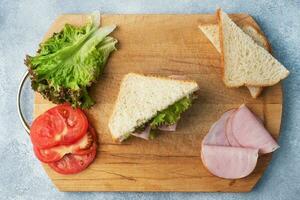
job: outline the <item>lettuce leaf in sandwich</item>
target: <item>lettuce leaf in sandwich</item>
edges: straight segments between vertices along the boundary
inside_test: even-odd
[[[196,98],[194,94],[189,96],[185,97],[164,109],[164,110],[158,112],[150,121],[146,123],[141,126],[137,127],[132,135],[146,139],[154,139],[157,135],[157,129],[159,130],[162,126],[166,127],[170,126],[175,125],[175,127],[180,118],[182,113],[189,109],[192,105],[193,100]],[[170,131],[174,131],[172,128]],[[147,128],[150,127],[149,131]],[[129,134],[128,137],[130,136]]]

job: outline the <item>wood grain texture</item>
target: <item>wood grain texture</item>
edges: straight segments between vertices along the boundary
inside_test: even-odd
[[[244,102],[258,115],[265,120],[266,127],[277,140],[279,135],[282,105],[282,92],[280,84],[265,89],[262,95],[257,99],[252,99],[246,88],[232,89],[225,88],[221,80],[220,58],[218,53],[205,36],[198,28],[199,24],[211,24],[216,23],[215,16],[202,14],[197,15],[103,15],[101,21],[103,25],[117,24],[119,28],[112,34],[119,40],[118,51],[113,53],[103,75],[91,89],[92,95],[96,100],[97,104],[91,109],[86,112],[91,123],[97,130],[100,144],[95,162],[86,170],[80,174],[67,176],[58,174],[53,171],[46,165],[43,165],[47,173],[59,190],[64,191],[205,191],[245,192],[250,191],[262,175],[271,160],[271,154],[260,157],[255,171],[248,177],[237,180],[227,180],[218,178],[212,175],[203,167],[200,157],[200,143],[212,124],[228,109],[237,107]],[[107,125],[119,88],[120,81],[127,72],[135,72],[167,76],[173,74],[180,75],[184,74],[197,81],[200,87],[199,96],[192,108],[184,114],[178,125],[178,130],[173,133],[161,133],[157,139],[150,141],[133,138],[121,144],[117,144],[112,141]],[[51,26],[44,39],[61,29],[65,23],[80,25],[84,24],[88,18],[84,15],[62,15]],[[36,93],[34,111],[36,117],[53,105]],[[245,14],[235,14],[230,16],[239,24],[250,24],[259,29],[257,25],[251,17]]]

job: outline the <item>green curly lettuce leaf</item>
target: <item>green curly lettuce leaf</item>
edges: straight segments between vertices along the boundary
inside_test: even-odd
[[[188,96],[183,98],[171,105],[167,108],[157,113],[157,115],[147,122],[137,127],[136,127],[134,132],[140,132],[144,131],[146,127],[150,125],[151,129],[149,135],[149,139],[154,139],[158,136],[157,128],[162,125],[172,125],[176,123],[177,123],[181,116],[181,114],[191,107],[193,101],[196,97],[196,95],[192,94]],[[123,136],[123,139],[127,139],[130,135],[130,134]]]
[[[40,48],[36,56],[26,56],[25,63],[29,69],[31,76],[32,84],[32,88],[36,91],[42,94],[43,97],[57,104],[68,102],[74,107],[89,108],[94,104],[94,100],[89,95],[88,90],[92,83],[96,82],[98,77],[102,73],[109,56],[112,51],[116,50],[115,45],[118,41],[112,37],[108,36],[115,28],[115,25],[98,28],[98,24],[96,24],[94,19],[94,23],[91,22],[82,27],[78,27],[66,24],[61,32],[53,34],[53,36],[39,46]]]
[[[152,128],[156,128],[162,125],[171,125],[177,123],[177,122],[180,118],[181,114],[191,107],[193,98],[189,96],[190,97],[185,97],[178,101],[173,104],[167,108],[159,112],[158,113],[151,121],[150,124]]]

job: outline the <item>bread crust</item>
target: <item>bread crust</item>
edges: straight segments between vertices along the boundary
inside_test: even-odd
[[[253,28],[258,34],[262,36],[267,50],[269,53],[272,53],[272,49],[271,45],[263,31],[261,30],[256,26],[254,26],[248,22],[246,22],[240,27],[244,27],[248,26]]]
[[[127,74],[126,74],[123,79],[125,79],[126,76],[132,75],[145,76],[149,78],[150,77],[163,80],[174,80],[184,83],[194,83],[199,84],[195,81],[190,79],[186,79],[182,80],[183,79],[178,79],[170,77],[157,75],[151,74],[152,75],[148,75],[141,73],[131,72]]]
[[[221,61],[220,59],[221,63],[222,77],[223,82],[224,82],[226,87],[230,87],[227,85],[226,86],[225,76],[225,72],[224,68],[225,64],[224,52],[223,51],[224,47],[223,42],[223,29],[221,19],[221,9],[219,9],[221,8],[217,9],[216,16],[218,24],[219,30],[220,47],[221,49],[220,48],[221,52],[220,55]]]

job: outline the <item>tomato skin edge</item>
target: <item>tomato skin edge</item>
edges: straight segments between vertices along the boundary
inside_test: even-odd
[[[64,156],[71,153],[71,154],[78,155],[85,155],[92,152],[93,150],[97,148],[97,136],[95,131],[92,126],[89,125],[88,131],[86,134],[88,138],[87,140],[89,140],[90,135],[92,138],[91,144],[85,149],[79,149],[79,147],[75,148],[77,149],[72,149],[71,152],[64,154],[60,153],[60,151],[56,150],[52,150],[52,152],[50,147],[49,150],[48,155],[44,155],[47,153],[43,152],[45,153],[42,152],[48,150],[46,149],[39,149],[38,147],[34,146],[33,147],[34,153],[39,160],[44,163],[49,163],[58,161],[64,157],[62,156]],[[59,147],[64,148],[68,145],[59,145],[61,146],[56,146]]]
[[[84,136],[88,129],[89,125],[87,117],[84,111],[80,109],[75,109],[67,104],[62,104],[51,108],[42,114],[37,117],[33,122],[30,129],[30,136],[32,144],[40,149],[46,149],[57,146],[62,145],[70,145]],[[59,125],[58,127],[60,132],[52,134],[52,133],[59,130],[54,130],[50,128],[48,128],[51,139],[41,135],[41,126],[47,126],[47,120],[49,121],[53,120],[53,117],[55,122],[52,121],[52,123],[58,123]],[[57,141],[55,136],[62,134],[66,128],[67,133],[72,133],[72,127],[68,126],[67,122],[70,116],[75,116],[78,121],[79,125],[77,126],[75,125],[76,130],[78,130],[78,126],[80,131],[75,132],[76,134],[71,135],[66,134],[66,136],[62,135]],[[61,113],[65,111],[68,113],[65,119],[65,121]]]
[[[79,173],[83,171],[92,164],[92,163],[95,159],[97,154],[98,138],[96,133],[94,129],[90,124],[89,126],[89,130],[91,133],[93,137],[93,143],[88,152],[87,153],[83,153],[86,150],[82,150],[82,153],[82,154],[77,152],[72,154],[67,154],[62,158],[59,160],[55,162],[52,162],[48,163],[49,167],[55,171],[56,172],[63,175],[68,175],[75,174]],[[65,156],[83,156],[89,155],[87,154],[91,155],[91,158],[89,158],[88,163],[84,164],[86,165],[80,169],[76,169],[76,167],[71,170],[66,169],[62,169],[56,166],[60,160],[64,159]]]
[[[35,119],[34,120],[30,128],[30,135],[31,143],[35,146],[36,146],[41,149],[45,149],[50,148],[56,146],[60,145],[59,144],[59,142],[55,141],[51,141],[51,143],[47,143],[47,144],[45,143],[41,144],[40,142],[36,142],[39,140],[37,134],[36,136],[35,131],[33,131],[35,126],[38,126],[39,121],[43,121],[43,117],[44,119],[47,115],[46,110],[46,112],[40,115]]]
[[[41,155],[40,150],[39,151],[38,147],[34,146],[33,149],[35,155],[38,159],[39,160],[44,163],[48,163],[57,161],[61,159],[62,157],[58,154],[54,154],[57,156],[53,157],[52,157],[51,161],[50,159],[46,159],[45,157]]]
[[[83,171],[93,162],[96,157],[97,151],[95,148],[93,151],[88,154],[90,154],[92,158],[90,159],[89,160],[87,164],[86,163],[84,167],[80,169],[76,169],[74,168],[71,170],[66,169],[62,169],[56,166],[56,162],[48,163],[49,167],[55,171],[56,172],[60,174],[66,175],[75,174],[79,173]],[[64,156],[73,156],[75,155],[68,154],[66,155]],[[79,156],[78,154],[77,156]],[[82,156],[84,156],[83,154]],[[62,159],[64,159],[63,157]]]

